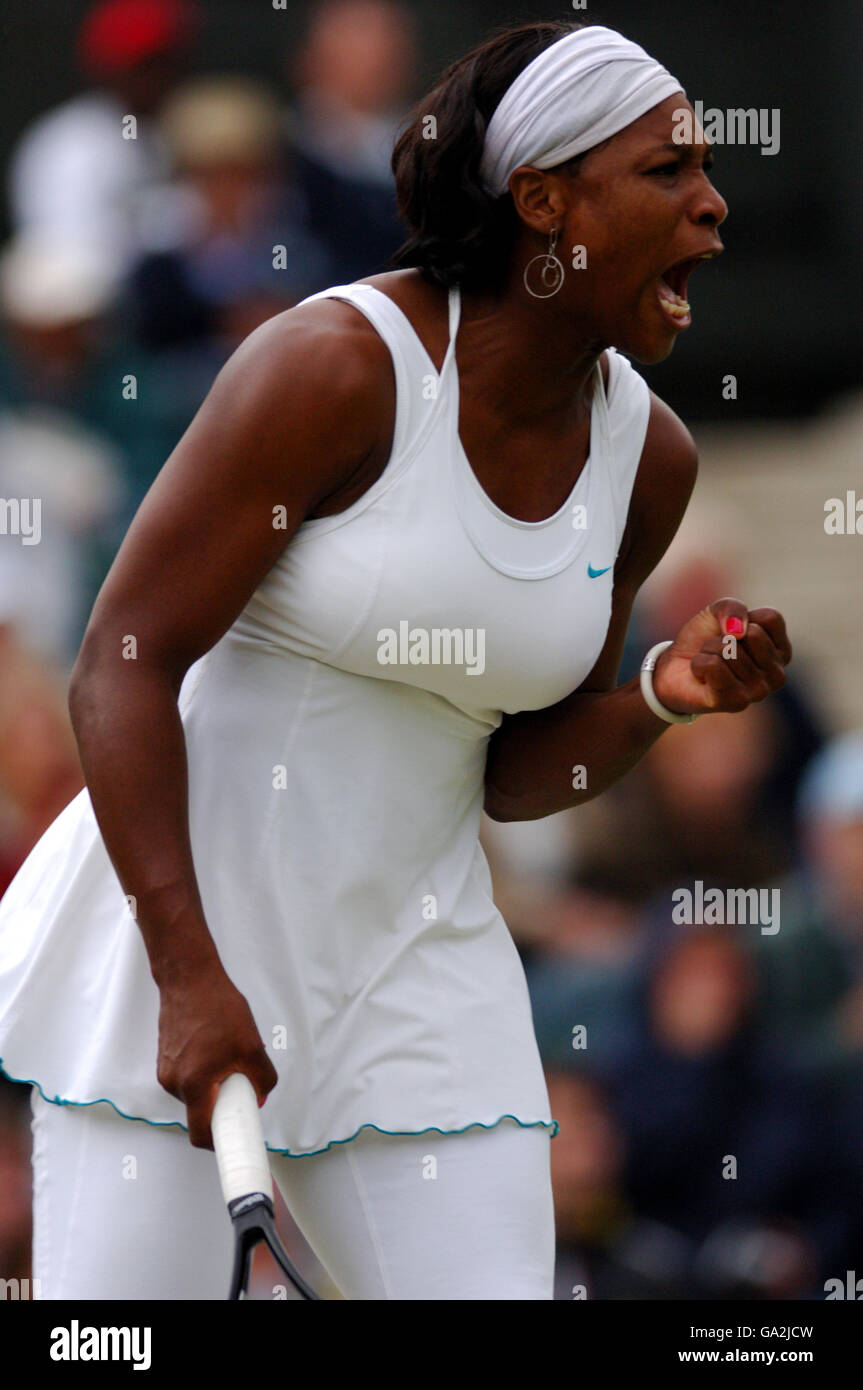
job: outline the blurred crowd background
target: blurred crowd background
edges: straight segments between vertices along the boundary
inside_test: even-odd
[[[863,663],[857,629],[863,536],[826,534],[824,504],[858,486],[863,429],[859,228],[863,183],[849,172],[862,122],[851,65],[863,39],[860,7],[834,0],[812,14],[801,4],[702,4],[696,26],[680,4],[644,7],[619,0],[592,7],[380,0],[107,0],[30,6],[15,0],[0,19],[7,114],[0,143],[5,185],[0,254],[0,496],[42,498],[40,543],[0,534],[0,889],[83,782],[65,705],[65,685],[93,600],[139,503],[230,353],[256,325],[319,289],[379,272],[402,240],[388,161],[403,115],[448,62],[504,23],[569,16],[614,25],[649,49],[707,106],[779,109],[783,143],[772,158],[751,147],[718,147],[714,181],[730,205],[723,259],[694,282],[695,323],[666,364],[640,371],[693,429],[703,458],[696,496],[675,544],[639,598],[620,680],[631,678],[647,646],[674,633],[703,604],[728,593],[784,611],[797,654],[787,688],[762,706],[668,730],[632,775],[582,810],[525,824],[483,826],[498,901],[523,955],[558,1134],[551,1146],[558,1233],[557,1298],[812,1298],[863,1264]],[[0,1280],[29,1275],[30,1186],[27,1087],[0,1080]],[[755,924],[675,925],[673,892],[707,887],[779,890],[779,931]],[[283,1207],[282,1226],[310,1277],[322,1276]],[[271,1297],[271,1269],[260,1263],[258,1296]]]

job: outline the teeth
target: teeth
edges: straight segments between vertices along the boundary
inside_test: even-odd
[[[688,301],[679,296],[665,281],[661,279],[659,290],[660,297],[668,311],[675,317],[683,317],[689,312],[690,308]]]

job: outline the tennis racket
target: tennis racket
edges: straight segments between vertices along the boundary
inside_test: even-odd
[[[260,1120],[257,1097],[251,1082],[245,1074],[235,1073],[222,1082],[213,1112],[211,1125],[222,1190],[234,1230],[235,1240],[234,1262],[228,1299],[236,1301],[247,1295],[253,1251],[262,1242],[267,1246],[287,1278],[305,1299],[317,1300],[318,1296],[293,1265],[277,1233],[274,1217],[272,1177]]]

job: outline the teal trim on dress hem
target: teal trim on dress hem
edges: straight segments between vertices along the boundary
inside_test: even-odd
[[[326,1152],[334,1146],[350,1142],[364,1130],[369,1129],[396,1137],[410,1137],[432,1132],[436,1132],[442,1135],[463,1133],[470,1128],[479,1127],[490,1130],[508,1118],[523,1128],[542,1126],[551,1128],[551,1138],[557,1137],[560,1127],[556,1120],[526,1122],[509,1113],[488,1124],[477,1120],[456,1130],[443,1130],[436,1126],[428,1126],[418,1131],[392,1131],[383,1129],[371,1122],[360,1126],[353,1134],[344,1139],[330,1141],[323,1149],[300,1154],[292,1153],[289,1149],[275,1148],[266,1143],[266,1148],[270,1152],[289,1157],[310,1157]],[[154,1127],[177,1127],[188,1133],[187,1126],[178,1121],[161,1122],[127,1114],[108,1098],[99,1098],[93,1101],[81,1102],[47,1095],[37,1080],[13,1077],[5,1069],[0,1058],[0,1073],[8,1080],[16,1084],[35,1086],[43,1099],[48,1103],[63,1106],[83,1107],[103,1103],[110,1105],[122,1118],[145,1123]]]

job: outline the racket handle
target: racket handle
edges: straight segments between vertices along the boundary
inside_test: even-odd
[[[240,1072],[227,1077],[221,1085],[213,1111],[211,1125],[222,1190],[227,1204],[250,1193],[261,1192],[272,1200],[273,1193],[271,1172],[260,1120],[256,1093],[248,1077]]]

